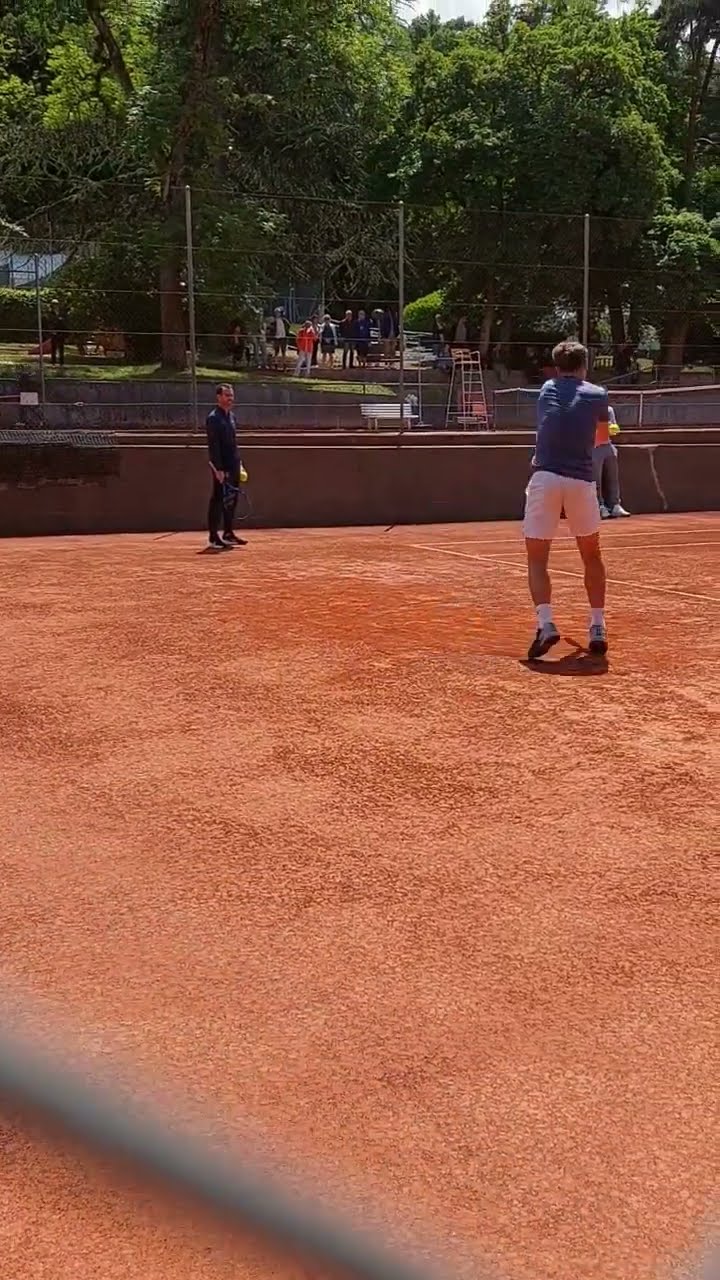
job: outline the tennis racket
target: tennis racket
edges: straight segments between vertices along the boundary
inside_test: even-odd
[[[239,521],[246,521],[251,514],[252,508],[249,496],[244,486],[235,486],[226,479],[223,484],[223,506],[229,510],[235,503],[235,519]]]

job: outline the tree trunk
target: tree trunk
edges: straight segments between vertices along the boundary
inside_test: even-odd
[[[193,39],[189,69],[183,86],[182,105],[175,129],[173,143],[163,180],[168,225],[183,226],[184,184],[190,180],[193,148],[207,123],[217,67],[221,21],[221,0],[198,0],[190,20]],[[172,250],[160,270],[162,349],[162,364],[174,369],[185,369],[187,349],[181,275],[181,253]]]
[[[514,317],[510,306],[505,306],[502,312],[498,336],[499,351],[502,364],[508,369],[512,369],[514,365],[514,357],[512,343],[512,337]]]
[[[716,37],[711,47],[706,50],[701,39],[693,53],[691,71],[693,84],[688,111],[683,172],[683,205],[689,208],[697,163],[697,143],[698,125],[707,102],[717,58],[720,51],[720,37]],[[708,61],[704,64],[706,55]]]
[[[502,315],[499,333],[499,341],[504,344],[509,344],[512,337],[514,318],[510,307],[505,307]]]
[[[616,347],[622,347],[626,341],[626,333],[620,288],[618,282],[613,282],[607,286],[606,292],[611,330],[612,343]]]
[[[164,368],[175,370],[185,370],[187,361],[187,348],[185,326],[184,290],[182,285],[179,263],[170,256],[160,268],[159,275],[161,330],[161,361]]]
[[[197,0],[188,14],[190,56],[188,69],[179,96],[179,108],[168,156],[159,151],[155,158],[162,184],[166,230],[182,227],[183,186],[192,177],[193,153],[212,114],[212,103],[216,88],[221,26],[221,0]],[[181,251],[169,249],[159,272],[161,343],[162,365],[170,369],[179,370],[185,369],[187,348]],[[111,71],[129,101],[134,97],[134,88],[121,51],[103,7],[104,0],[87,0],[87,10],[105,50]],[[170,239],[183,239],[181,232]]]
[[[489,350],[492,330],[495,317],[495,282],[491,280],[487,290],[486,299],[479,334],[479,346],[481,358],[486,359]]]
[[[660,381],[678,382],[684,361],[685,347],[690,326],[690,316],[678,316],[668,330],[662,352],[661,359]]]

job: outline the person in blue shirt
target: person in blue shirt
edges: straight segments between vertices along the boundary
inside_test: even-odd
[[[604,655],[608,649],[605,616],[606,575],[599,542],[600,514],[593,471],[593,457],[598,424],[608,421],[608,394],[606,389],[587,382],[588,350],[575,340],[559,342],[551,354],[557,375],[545,382],[539,394],[537,412],[537,434],[532,476],[527,489],[523,532],[526,542],[530,593],[537,612],[537,631],[528,653],[530,661],[542,656],[561,639],[553,618],[548,564],[550,551],[563,511],[576,541],[584,566],[584,582],[590,605],[589,649],[592,654]]]
[[[234,395],[232,387],[227,384],[222,384],[216,388],[216,406],[207,416],[206,427],[209,460],[213,481],[208,510],[208,549],[215,552],[246,545],[246,540],[238,537],[232,530],[242,465],[238,449],[235,418],[233,413]],[[236,491],[230,501],[226,500],[226,484]],[[222,538],[219,532],[221,522],[223,527]]]

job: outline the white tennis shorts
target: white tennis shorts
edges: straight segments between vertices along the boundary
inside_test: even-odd
[[[526,503],[522,534],[529,539],[552,540],[556,534],[563,509],[572,534],[576,537],[590,536],[599,530],[601,522],[595,482],[566,477],[545,471],[536,471],[532,476],[526,491]]]

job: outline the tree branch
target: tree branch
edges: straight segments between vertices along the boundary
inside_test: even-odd
[[[111,72],[127,97],[133,97],[135,89],[124,59],[122,51],[108,20],[102,8],[101,0],[86,0],[86,4],[88,15],[93,24],[104,47]]]

